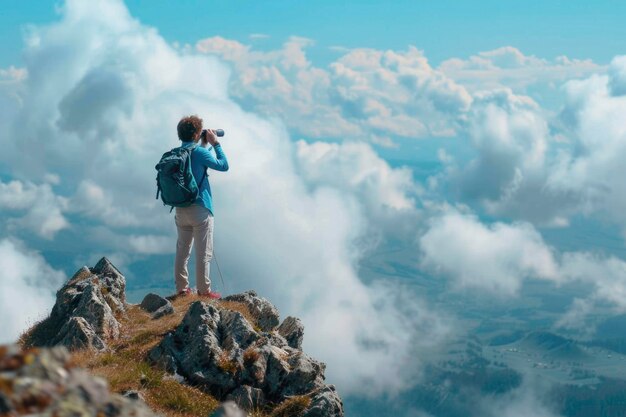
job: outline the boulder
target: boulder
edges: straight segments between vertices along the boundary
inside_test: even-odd
[[[121,393],[122,396],[129,399],[137,401],[143,401],[145,402],[144,396],[139,391],[133,390],[126,390]]]
[[[301,349],[303,340],[304,332],[304,327],[300,319],[290,316],[281,323],[277,330],[280,335],[284,337],[288,344],[293,348],[297,349]]]
[[[21,350],[14,346],[0,347],[0,372],[2,379],[0,386],[0,414],[50,416],[62,416],[157,417],[143,402],[128,399],[116,394],[110,393],[104,380],[93,376],[81,369],[73,368],[69,365],[69,352],[63,347],[35,350]]]
[[[113,305],[111,306],[114,311],[124,311],[126,306],[125,289],[126,280],[121,272],[104,256],[91,270],[91,272],[97,275],[103,288],[105,288],[106,297]]]
[[[258,297],[255,291],[250,290],[243,293],[229,296],[224,298],[224,301],[233,301],[245,304],[248,308],[251,314],[255,319],[259,328],[263,331],[269,332],[277,327],[279,323],[279,313],[275,306],[265,298]]]
[[[71,279],[57,292],[55,304],[49,317],[32,328],[25,338],[26,345],[35,346],[49,346],[62,345],[72,349],[88,347],[100,350],[106,349],[106,340],[119,338],[120,325],[116,317],[125,313],[126,308],[125,295],[125,278],[106,258],[102,258],[94,268],[83,267],[77,271]]]
[[[158,295],[153,293],[148,293],[144,298],[140,305],[141,308],[150,313],[153,319],[157,319],[170,314],[174,314],[174,308],[170,301]]]
[[[310,404],[302,415],[302,417],[344,417],[343,404],[339,396],[334,385],[325,385],[310,394],[311,400]]]
[[[243,409],[249,411],[259,408],[265,404],[264,395],[262,389],[254,388],[248,385],[242,385],[227,395],[226,400],[234,402]]]
[[[60,330],[58,335],[55,340],[57,345],[70,346],[78,349],[83,348],[93,348],[97,350],[103,350],[107,347],[104,342],[96,333],[90,324],[82,317],[71,317],[63,326]]]

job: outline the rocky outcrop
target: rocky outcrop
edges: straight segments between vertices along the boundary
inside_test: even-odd
[[[277,404],[294,396],[309,396],[310,404],[304,413],[309,416],[339,417],[343,415],[342,403],[334,387],[324,383],[325,365],[306,355],[301,349],[303,327],[299,320],[293,318],[279,327],[279,311],[268,301],[258,297],[253,291],[224,298],[228,302],[236,302],[246,307],[254,319],[263,322],[249,322],[241,312],[221,307],[219,303],[197,301],[191,305],[180,325],[172,332],[166,335],[160,344],[151,350],[148,356],[151,361],[169,372],[181,375],[190,383],[203,389],[220,399],[228,399],[249,410],[264,406],[269,403]]]
[[[106,350],[106,340],[118,338],[121,326],[116,318],[125,313],[126,304],[125,295],[125,278],[110,262],[107,258],[103,258],[92,268],[84,267],[78,270],[75,275],[56,293],[56,302],[49,317],[36,325],[25,337],[26,345],[37,346],[52,346],[61,345],[73,349],[89,347],[99,350]]]
[[[343,416],[343,404],[334,386],[332,385],[327,385],[318,389],[310,394],[311,402],[301,417],[318,417],[339,416]]]
[[[150,313],[153,319],[158,319],[166,315],[172,314],[174,313],[174,309],[170,301],[158,295],[153,293],[148,293],[144,298],[140,305],[141,308]]]
[[[146,360],[170,373],[162,380],[174,380],[179,383],[192,385],[225,402],[214,415],[236,417],[248,415],[245,410],[281,410],[279,416],[343,417],[342,402],[334,387],[325,383],[325,365],[304,353],[302,349],[304,326],[298,318],[288,316],[281,324],[278,310],[271,302],[252,291],[232,295],[218,301],[214,300],[178,303],[175,297],[172,302],[155,294],[148,294],[138,307],[151,314],[153,321],[135,321],[141,328],[126,328],[123,343],[110,343],[121,335],[120,321],[128,309],[134,316],[136,307],[125,302],[125,277],[105,257],[92,268],[83,267],[57,292],[55,304],[49,317],[32,328],[21,340],[25,347],[62,346],[71,349],[89,348],[115,355],[116,349],[124,349],[136,341],[150,339],[152,348],[138,360]],[[3,364],[7,355],[0,346],[0,415],[22,410],[49,415],[96,415],[103,417],[127,415],[143,416],[145,412],[128,404],[143,404],[141,391],[124,391],[126,398],[109,394],[104,383],[66,366],[68,352],[63,348],[9,354],[12,364],[16,361],[25,366],[38,361],[52,362],[58,374],[51,385],[47,382],[32,386],[24,380],[5,390]],[[172,318],[159,322],[163,317],[174,313],[174,305],[187,310],[179,325],[171,330],[174,323]],[[54,391],[56,382],[67,384],[54,394],[42,394],[41,404],[33,408],[32,404],[40,389]],[[47,378],[50,370],[37,370]],[[48,406],[53,407],[50,414],[46,411]],[[86,392],[75,398],[82,389]],[[11,369],[11,377],[18,375]]]
[[[55,416],[154,417],[157,416],[140,401],[132,400],[109,392],[105,381],[90,375],[85,371],[69,366],[69,352],[63,347],[48,349],[22,351],[14,346],[0,346],[0,415],[18,416],[22,415]]]
[[[275,306],[266,299],[258,296],[255,291],[250,290],[243,293],[229,296],[224,298],[224,301],[231,301],[241,303],[246,305],[251,314],[254,318],[259,328],[263,331],[270,331],[277,327],[279,323],[279,313]]]
[[[303,340],[304,332],[304,327],[300,319],[294,317],[288,316],[280,325],[277,330],[280,335],[284,337],[288,344],[293,348],[297,349],[301,349]]]

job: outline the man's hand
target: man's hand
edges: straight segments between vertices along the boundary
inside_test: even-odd
[[[206,133],[207,134],[202,137],[202,143],[204,147],[208,144],[215,146],[219,143],[216,136],[214,131],[210,129],[206,129]]]

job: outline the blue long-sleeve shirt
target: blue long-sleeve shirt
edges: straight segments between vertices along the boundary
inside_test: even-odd
[[[213,214],[212,195],[210,185],[208,179],[208,174],[205,175],[207,167],[219,171],[227,171],[229,168],[227,159],[220,145],[213,147],[215,155],[208,149],[200,145],[196,146],[191,155],[191,160],[192,172],[200,190],[198,198],[194,203],[205,207]],[[194,142],[183,142],[182,147],[191,147],[197,144]]]

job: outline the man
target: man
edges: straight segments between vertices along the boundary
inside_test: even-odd
[[[206,129],[206,134],[202,134],[202,120],[198,116],[192,115],[181,119],[177,126],[178,136],[182,143],[182,147],[195,147],[191,154],[191,166],[193,175],[198,185],[199,195],[195,202],[190,207],[176,207],[175,221],[178,234],[175,263],[175,281],[177,293],[181,295],[193,294],[189,284],[187,265],[190,257],[193,242],[196,254],[196,283],[198,295],[213,298],[220,298],[221,294],[211,291],[210,270],[210,263],[213,253],[213,230],[214,222],[211,190],[206,172],[207,167],[218,171],[227,171],[229,167],[225,154],[213,131]],[[215,156],[206,146],[211,145],[214,151]]]

